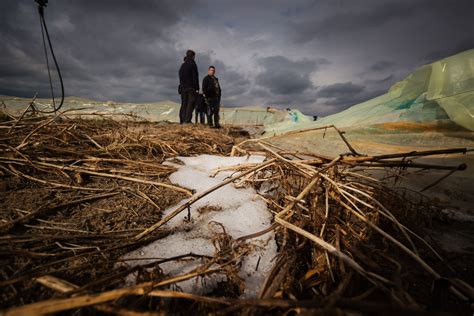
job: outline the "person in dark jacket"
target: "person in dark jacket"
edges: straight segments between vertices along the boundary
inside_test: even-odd
[[[185,61],[181,66],[179,70],[180,90],[181,91],[182,105],[180,109],[180,123],[192,123],[192,117],[195,105],[197,95],[199,91],[199,78],[197,66],[195,62],[195,52],[189,49],[186,53]]]
[[[205,115],[208,115],[208,109],[207,104],[202,94],[198,94],[197,96],[196,103],[195,122],[196,123],[198,123],[198,118],[199,116],[199,121],[201,124],[205,124]]]
[[[208,124],[216,128],[220,128],[219,119],[219,113],[221,97],[221,90],[219,82],[217,77],[215,77],[215,67],[211,65],[208,69],[208,74],[203,80],[202,86],[202,90],[209,108]]]
[[[184,99],[182,95],[182,89],[181,82],[178,87],[178,93],[181,97],[181,103],[179,116],[180,124],[183,124],[183,113],[181,112],[184,112]],[[183,65],[186,60],[186,55],[183,60]]]

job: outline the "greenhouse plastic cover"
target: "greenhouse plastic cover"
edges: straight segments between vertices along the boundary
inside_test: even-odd
[[[97,101],[76,97],[67,97],[61,110],[78,117],[88,117],[92,113],[121,120],[127,118],[132,120],[156,122],[179,122],[179,114],[180,104],[172,101],[165,101],[153,103],[118,103],[110,101],[106,102]],[[276,114],[261,107],[247,107],[231,108],[221,107],[220,111],[221,123],[223,124],[247,126],[262,126],[266,124],[272,124],[278,121],[284,121],[286,115]],[[7,112],[14,114],[20,114],[31,100],[6,96],[0,96],[0,98],[7,106]],[[36,99],[35,106],[39,109],[45,109],[50,110],[51,99]],[[298,116],[303,115],[299,112]]]
[[[270,134],[279,134],[290,131],[328,125],[335,125],[339,127],[350,127],[365,126],[390,122],[431,122],[448,120],[470,131],[474,131],[474,49],[472,49],[421,67],[405,79],[393,85],[386,94],[353,106],[346,110],[326,117],[314,122],[309,119],[296,123],[287,118],[284,122],[277,122],[265,125],[265,131]]]

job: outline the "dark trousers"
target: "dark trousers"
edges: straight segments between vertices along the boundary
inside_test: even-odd
[[[210,126],[219,127],[220,127],[219,121],[220,119],[219,115],[220,103],[220,98],[208,98],[207,101],[209,108],[208,122]]]
[[[195,123],[198,123],[198,119],[199,117],[199,121],[201,124],[205,124],[205,114],[207,113],[203,112],[199,112],[196,108],[195,115]]]
[[[196,98],[197,94],[194,90],[190,89],[186,89],[181,93],[182,102],[179,115],[180,119],[180,123],[192,123],[192,119],[193,113],[195,106]]]
[[[179,120],[180,124],[183,124],[184,120],[184,114],[185,108],[184,104],[185,98],[183,93],[180,94],[181,98],[181,104],[179,112]]]

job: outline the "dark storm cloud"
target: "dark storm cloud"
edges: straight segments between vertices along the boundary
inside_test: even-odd
[[[329,61],[325,59],[317,60],[303,60],[293,61],[283,56],[272,56],[259,59],[259,64],[263,67],[263,71],[256,76],[256,83],[270,90],[273,94],[280,95],[290,95],[303,93],[304,91],[312,86],[310,78],[311,73],[317,69],[319,65],[324,65],[329,64]]]
[[[426,64],[442,59],[448,56],[452,55],[474,48],[474,35],[470,38],[466,38],[458,42],[457,42],[455,46],[440,46],[435,50],[425,55],[421,59],[421,61]],[[472,31],[474,33],[474,26]]]
[[[342,83],[338,83],[326,86],[323,86],[318,89],[317,96],[324,98],[332,98],[340,96],[351,96],[359,93],[363,91],[365,87],[360,85],[354,84],[351,82],[346,82]]]
[[[67,94],[96,99],[129,102],[161,101],[167,99],[179,102],[177,91],[177,72],[186,49],[191,48],[196,50],[201,82],[209,65],[214,63],[223,91],[223,105],[228,106],[256,105],[299,108],[308,113],[329,114],[386,92],[394,82],[402,79],[422,65],[474,47],[474,27],[472,21],[474,1],[468,0],[447,1],[435,0],[382,0],[350,1],[314,0],[232,1],[213,0],[173,1],[78,0],[60,1],[51,0],[46,10],[46,16],[56,54],[63,73]],[[0,93],[28,97],[39,91],[41,96],[49,96],[48,75],[46,70],[36,6],[33,0],[1,0],[0,6]],[[54,74],[56,95],[58,91],[57,78]]]
[[[310,75],[332,63],[324,58],[302,59],[293,60],[282,56],[270,56],[258,59],[258,64],[262,70],[256,75],[255,80],[256,85],[253,89],[251,93],[259,98],[263,106],[274,106],[282,108],[291,107],[295,107],[307,113],[313,112],[311,108],[317,100],[315,93],[316,89],[311,80]]]
[[[373,72],[385,71],[392,68],[396,65],[394,62],[390,61],[383,60],[381,61],[376,62],[370,66],[370,70],[375,71]]]
[[[474,10],[474,2],[470,0],[460,0],[448,2],[440,0],[396,1],[374,1],[369,0],[362,2],[349,2],[344,6],[333,5],[333,11],[325,15],[315,14],[304,21],[293,23],[293,38],[296,42],[303,43],[319,38],[336,37],[340,34],[358,34],[362,37],[372,30],[393,34],[396,38],[378,38],[382,41],[397,40],[402,37],[410,38],[415,34],[419,34],[429,29],[439,31],[436,25],[452,24],[443,31],[441,27],[438,36],[443,37],[454,29],[463,32],[468,32],[472,27],[471,21]],[[420,23],[423,28],[412,29],[413,34],[397,33],[397,28],[401,29],[407,22],[412,25]],[[308,15],[317,12],[319,6],[315,6],[313,11],[308,11]]]
[[[246,94],[250,88],[251,84],[249,79],[245,78],[244,75],[236,71],[229,70],[225,67],[222,68],[216,68],[219,69],[224,69],[218,74],[220,78],[220,83],[223,90],[222,100],[224,104],[247,105],[249,104],[246,102],[239,102],[239,101],[244,101],[244,99],[240,99],[241,96]]]
[[[386,92],[385,90],[368,90],[365,86],[348,82],[337,83],[319,88],[316,94],[323,104],[330,106],[331,112],[335,111],[339,111],[356,104],[370,99],[380,95]],[[322,114],[326,114],[324,110],[323,110]]]
[[[212,64],[216,70],[216,76],[219,80],[220,85],[222,89],[222,103],[225,105],[232,104],[232,106],[240,106],[250,104],[243,98],[240,97],[250,90],[250,80],[242,73],[231,69],[220,60],[212,58],[209,53],[201,53],[197,52],[196,61],[197,62],[200,80],[200,87],[202,84],[202,79],[207,75],[208,67]]]
[[[45,10],[48,26],[56,53],[63,75],[67,94],[84,96],[101,99],[115,99],[119,101],[153,101],[172,98],[176,99],[177,70],[185,52],[178,52],[168,35],[169,31],[181,18],[181,14],[192,7],[191,3],[185,8],[173,1],[147,2],[120,1],[76,1],[52,2]],[[4,44],[0,50],[2,54],[0,83],[2,83],[2,90],[22,96],[31,96],[35,91],[39,91],[41,96],[49,96],[49,92],[39,24],[36,8],[33,1],[3,1],[1,5],[1,39]]]
[[[394,75],[392,74],[389,75],[383,78],[379,79],[370,79],[364,80],[365,85],[366,84],[377,85],[383,84],[384,85],[388,83],[392,83],[394,80]]]
[[[339,12],[317,20],[312,19],[308,21],[297,23],[295,25],[297,32],[295,32],[295,40],[298,42],[306,42],[316,38],[333,36],[338,33],[356,32],[362,29],[375,28],[394,20],[405,18],[415,13],[414,8],[417,4],[385,3],[380,3],[368,9],[362,8],[362,10],[356,7],[348,12]]]

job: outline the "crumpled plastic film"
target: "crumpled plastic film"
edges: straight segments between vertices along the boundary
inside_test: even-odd
[[[394,84],[387,93],[351,107],[341,112],[322,118],[317,121],[303,121],[298,123],[289,121],[266,124],[265,132],[272,134],[279,134],[291,131],[327,125],[335,125],[339,127],[359,127],[394,122],[413,122],[418,123],[450,121],[454,125],[469,131],[474,131],[474,48],[421,67],[401,81]]]

